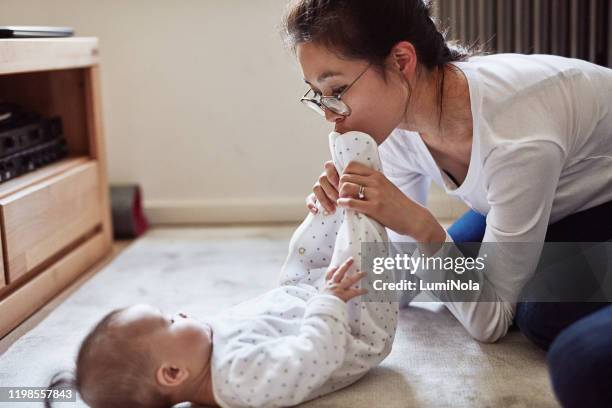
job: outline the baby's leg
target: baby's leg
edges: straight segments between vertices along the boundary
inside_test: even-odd
[[[398,303],[392,293],[374,293],[373,286],[370,281],[379,276],[369,275],[357,283],[358,287],[367,288],[370,293],[351,300],[347,303],[351,339],[347,344],[347,362],[335,374],[348,384],[364,375],[367,371],[381,362],[390,353],[397,325]],[[389,257],[389,240],[385,227],[373,219],[352,210],[346,210],[340,232],[335,244],[331,266],[338,266],[351,255],[355,259],[352,270],[349,270],[349,274],[359,271],[370,272],[371,265],[361,264],[377,257]],[[341,174],[350,161],[357,161],[378,171],[382,169],[375,141],[367,135],[359,132],[350,132],[343,135],[330,135],[330,145],[334,161]],[[366,186],[364,199],[367,200],[368,190]],[[385,278],[394,282],[392,274]]]
[[[301,283],[316,286],[316,282],[323,276],[331,261],[336,238],[343,219],[344,210],[337,208],[333,214],[328,213],[317,203],[318,212],[313,215],[310,211],[306,218],[294,233],[290,241],[288,256],[281,270],[280,285],[295,285]]]
[[[390,294],[374,294],[370,279],[379,277],[369,274],[357,283],[356,287],[367,288],[370,292],[347,302],[347,310],[350,332],[346,342],[345,362],[333,374],[331,379],[321,390],[321,395],[328,393],[357,381],[371,369],[377,366],[390,353],[395,335],[397,324],[399,307]],[[353,266],[347,273],[355,273],[360,270],[370,271],[362,261],[367,262],[373,255],[385,257],[388,253],[388,240],[385,228],[374,220],[348,209],[335,246],[331,267],[336,266],[350,256],[354,258]]]

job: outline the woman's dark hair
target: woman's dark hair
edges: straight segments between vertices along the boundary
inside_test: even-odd
[[[76,361],[76,368],[74,372],[65,370],[57,372],[51,379],[47,391],[70,389],[79,393],[87,404],[94,408],[122,408],[126,407],[135,408],[167,408],[173,406],[169,399],[158,390],[153,378],[147,380],[147,373],[152,373],[155,368],[155,362],[147,348],[133,336],[127,336],[120,332],[114,331],[111,327],[118,313],[125,309],[116,309],[104,316],[85,338],[80,346]],[[51,408],[53,400],[48,397],[45,401],[45,408]]]
[[[386,82],[386,70],[385,61],[394,46],[401,41],[408,41],[414,46],[420,66],[430,71],[437,69],[441,71],[438,87],[438,98],[440,110],[440,121],[442,113],[442,95],[444,80],[444,68],[451,62],[467,60],[470,56],[482,53],[476,46],[465,47],[456,42],[446,42],[446,31],[440,31],[431,16],[431,2],[426,0],[295,0],[289,5],[282,22],[281,34],[287,47],[294,52],[299,44],[309,42],[324,46],[344,59],[369,61],[381,74]]]

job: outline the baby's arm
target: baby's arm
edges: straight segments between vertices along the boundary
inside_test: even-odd
[[[312,297],[308,302],[299,333],[295,335],[282,337],[255,345],[241,343],[221,366],[225,390],[232,396],[228,402],[231,406],[289,406],[301,403],[314,391],[321,387],[344,361],[347,341],[350,337],[345,301],[364,293],[353,287],[363,275],[345,275],[352,262],[348,261],[341,266],[329,270],[327,275],[329,283],[321,293]]]
[[[335,369],[343,362],[345,352],[348,327],[345,302],[334,296],[322,294],[313,296],[308,303],[299,335],[281,337],[255,345],[241,344],[225,362],[228,367],[221,367],[226,394],[232,395],[226,402],[233,406],[292,406],[304,401],[309,394],[324,383]]]

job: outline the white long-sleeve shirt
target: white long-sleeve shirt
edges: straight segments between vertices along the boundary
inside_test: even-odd
[[[284,286],[275,289],[232,309],[231,316],[227,314],[213,324],[213,343],[212,370],[213,388],[216,401],[221,407],[268,406],[290,406],[315,397],[332,373],[344,363],[347,350],[348,330],[346,304],[335,296],[318,294],[315,288]]]
[[[448,193],[461,199],[476,211],[486,216],[487,226],[482,242],[526,242],[543,243],[548,225],[569,215],[612,200],[612,70],[580,60],[547,55],[496,54],[471,58],[467,61],[453,63],[465,74],[468,81],[473,121],[473,138],[470,162],[466,180],[457,187],[436,164],[427,147],[417,133],[396,128],[379,148],[386,176],[408,196],[425,204],[429,184],[432,180]],[[541,245],[522,246],[528,252],[512,253],[512,246],[503,247],[508,253],[496,256],[495,265],[489,264],[485,270],[487,285],[483,297],[498,302],[445,302],[446,306],[475,338],[484,341],[494,341],[505,335],[514,318],[516,297],[535,269],[541,252]],[[410,241],[410,238],[388,231],[393,241]],[[427,280],[426,274],[421,271],[416,274]],[[450,245],[445,247],[450,252],[457,252]],[[453,242],[448,233],[445,241]]]
[[[317,215],[309,213],[293,235],[289,247],[289,253],[281,272],[280,287],[230,309],[211,322],[213,330],[212,374],[214,398],[222,407],[240,407],[251,406],[264,407],[291,406],[337,390],[353,383],[382,361],[390,353],[397,323],[398,303],[382,298],[365,301],[358,297],[346,303],[334,296],[319,293],[329,266],[338,266],[352,255],[355,261],[347,273],[349,275],[361,270],[361,242],[380,243],[369,247],[381,251],[380,256],[386,256],[388,238],[384,227],[370,218],[350,210],[340,210],[328,215],[319,204]],[[381,165],[375,140],[362,132],[350,132],[342,135],[333,132],[329,138],[332,157],[340,175],[349,161],[356,160],[381,171]],[[362,279],[355,287],[367,287]]]

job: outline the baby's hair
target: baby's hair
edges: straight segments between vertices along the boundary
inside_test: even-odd
[[[76,361],[76,368],[74,372],[65,370],[57,372],[51,379],[47,389],[52,390],[70,388],[78,392],[86,403],[93,408],[167,408],[173,406],[169,397],[160,391],[154,379],[155,361],[147,345],[138,339],[143,333],[128,337],[124,331],[114,330],[112,326],[119,312],[125,310],[121,308],[110,312],[102,318],[81,343]],[[47,397],[45,401],[45,408],[51,408],[53,401]]]

